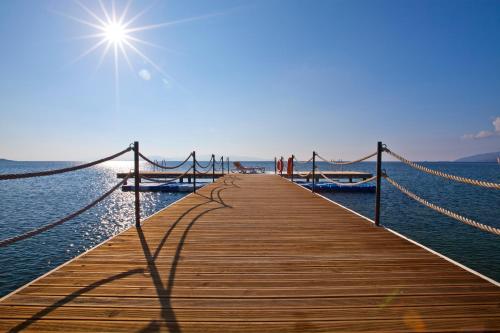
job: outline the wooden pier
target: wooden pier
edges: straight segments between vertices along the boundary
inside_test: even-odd
[[[500,287],[493,281],[489,281],[391,232],[344,208],[275,175],[243,175],[231,174],[221,178],[143,221],[142,228],[131,228],[2,299],[0,303],[0,331],[123,332],[351,332],[496,331],[500,331]]]

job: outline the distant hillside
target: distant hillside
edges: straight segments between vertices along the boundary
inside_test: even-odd
[[[0,158],[0,162],[14,162],[11,160]]]
[[[489,153],[474,155],[466,157],[465,157],[455,160],[455,162],[496,162],[498,157],[500,156],[500,151],[496,151],[498,152],[493,152]]]

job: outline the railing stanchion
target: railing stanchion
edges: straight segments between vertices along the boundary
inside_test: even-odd
[[[312,164],[312,191],[314,194],[315,190],[315,185],[316,177],[315,173],[316,165],[316,153],[317,152],[313,151]]]
[[[135,225],[138,229],[140,226],[140,201],[139,188],[140,184],[139,161],[139,142],[135,140],[134,145],[134,181],[135,203]]]
[[[284,166],[283,162],[284,160],[283,156],[280,157],[281,165],[280,176],[283,177],[283,172]]]
[[[192,154],[193,160],[193,192],[196,193],[196,154],[194,150]]]
[[[224,175],[224,159],[222,155],[221,157],[221,161],[222,175]]]
[[[226,160],[227,158],[227,174],[231,173],[230,172],[230,167],[229,156],[227,156]]]
[[[274,161],[274,173],[277,174],[277,159],[275,156]]]
[[[291,163],[291,181],[294,182],[294,158],[295,158],[293,154],[292,153],[291,160],[292,158]]]
[[[212,154],[212,181],[215,182],[215,156],[216,155]]]
[[[381,192],[381,188],[382,166],[382,155],[383,149],[382,142],[379,141],[377,145],[377,153],[376,176],[376,191],[375,214],[375,225],[378,226],[380,225],[380,210]]]

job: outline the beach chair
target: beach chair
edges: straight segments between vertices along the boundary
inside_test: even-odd
[[[236,168],[231,171],[234,172],[248,174],[264,173],[265,172],[265,168],[263,167],[246,167],[241,164],[241,162],[233,162],[234,167]]]

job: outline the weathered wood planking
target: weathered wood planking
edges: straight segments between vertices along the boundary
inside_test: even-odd
[[[459,331],[500,331],[500,288],[491,283],[344,209],[304,190],[286,180],[274,175],[233,175],[222,178],[147,219],[140,230],[132,228],[0,301],[0,330],[87,332],[163,331],[168,332],[252,332]]]

